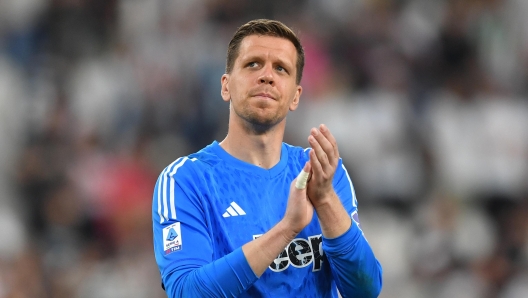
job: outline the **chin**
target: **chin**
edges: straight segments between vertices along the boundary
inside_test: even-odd
[[[251,117],[250,119],[247,119],[248,127],[251,131],[257,134],[263,134],[271,130],[272,129],[284,119],[284,118],[279,119],[275,118],[252,117]]]
[[[240,112],[235,109],[235,112],[245,123],[248,130],[258,134],[263,134],[274,128],[279,123],[284,120],[285,116],[278,115],[269,111],[259,110],[261,111],[253,111],[246,109]]]

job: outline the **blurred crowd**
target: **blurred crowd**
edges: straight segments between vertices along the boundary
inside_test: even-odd
[[[384,287],[380,297],[528,298],[528,79],[528,1],[518,0],[155,0],[1,0],[0,13],[0,298],[45,297],[164,297],[152,249],[151,204],[154,183],[160,171],[171,162],[227,135],[228,104],[220,98],[220,77],[224,72],[226,47],[236,27],[254,18],[275,18],[296,30],[305,46],[306,62],[300,108],[288,116],[286,142],[306,148],[309,129],[325,122],[337,138],[340,152],[355,185],[363,230],[384,268]]]

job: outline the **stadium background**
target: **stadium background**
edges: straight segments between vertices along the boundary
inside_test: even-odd
[[[1,0],[0,11],[0,298],[9,297],[164,297],[152,253],[150,211],[152,187],[160,170],[175,158],[198,149],[226,134],[228,107],[219,97],[227,44],[236,27],[253,18],[275,18],[294,28],[304,43],[307,59],[301,108],[288,117],[287,142],[306,147],[309,129],[324,121],[336,135],[341,154],[355,183],[363,229],[384,268],[384,286],[381,297],[414,297],[515,298],[528,297],[528,98],[528,0],[301,0],[297,1],[211,0]]]

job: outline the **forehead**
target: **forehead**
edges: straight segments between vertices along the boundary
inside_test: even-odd
[[[255,56],[262,56],[272,58],[280,59],[288,63],[295,64],[297,56],[296,49],[292,42],[285,38],[272,36],[250,35],[243,39],[240,45],[239,52],[237,60],[243,60]]]

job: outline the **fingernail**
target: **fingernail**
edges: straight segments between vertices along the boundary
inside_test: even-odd
[[[321,124],[320,126],[320,130],[322,131],[326,131],[327,129],[326,125],[325,124]]]
[[[311,133],[312,131],[312,135],[316,136],[318,133],[317,129],[313,128],[315,129],[312,129]]]

